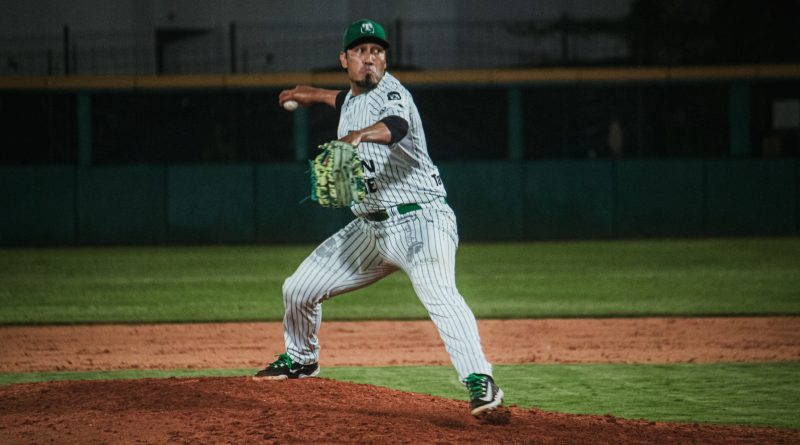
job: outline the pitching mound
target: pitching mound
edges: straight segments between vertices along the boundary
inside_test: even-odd
[[[673,424],[618,419],[610,416],[569,415],[512,407],[508,410],[509,422],[503,425],[481,424],[468,414],[466,403],[365,385],[352,384],[323,379],[276,382],[259,382],[246,378],[202,378],[198,379],[159,379],[23,384],[0,387],[0,443],[49,443],[72,444],[115,443],[379,443],[498,443],[531,444],[590,443],[594,444],[667,443],[721,444],[726,443],[800,443],[800,431],[732,426]]]

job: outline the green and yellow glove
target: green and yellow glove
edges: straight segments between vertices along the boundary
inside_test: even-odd
[[[311,163],[311,199],[324,207],[331,207],[335,208],[348,207],[355,203],[363,202],[366,192],[364,180],[364,175],[360,159],[354,146],[342,141],[334,140],[318,146],[322,151]]]

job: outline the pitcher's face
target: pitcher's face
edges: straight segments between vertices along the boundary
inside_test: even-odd
[[[340,53],[340,62],[342,67],[346,69],[352,85],[356,87],[354,93],[359,93],[371,90],[379,83],[385,72],[387,65],[385,49],[380,44],[372,42],[366,42],[354,46],[350,48],[345,52]]]

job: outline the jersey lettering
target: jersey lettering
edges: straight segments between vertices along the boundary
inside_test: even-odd
[[[374,160],[362,160],[361,162],[362,168],[371,173],[375,173],[375,167]]]
[[[367,187],[366,186],[366,191],[369,193],[373,193],[378,191],[377,183],[376,182],[375,178],[366,178],[365,182]]]

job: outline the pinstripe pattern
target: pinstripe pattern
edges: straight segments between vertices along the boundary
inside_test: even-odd
[[[349,92],[342,108],[339,129],[340,138],[351,130],[364,128],[389,115],[397,115],[409,121],[409,133],[405,138],[392,146],[362,142],[358,148],[362,161],[369,162],[373,171],[365,171],[365,176],[376,180],[377,190],[367,194],[365,201],[351,208],[357,216],[383,209],[389,214],[389,219],[377,223],[358,217],[318,246],[283,284],[283,295],[285,308],[284,331],[287,352],[295,363],[308,364],[319,362],[320,348],[317,336],[322,318],[322,303],[329,298],[369,285],[398,270],[407,273],[418,297],[431,316],[461,381],[472,373],[492,375],[492,367],[484,356],[475,318],[457,288],[455,278],[455,258],[458,242],[456,218],[452,210],[444,201],[445,191],[438,177],[438,171],[428,155],[419,115],[407,90],[387,72],[377,87],[370,92],[352,98]],[[397,204],[418,203],[422,209],[400,215],[396,208]]]
[[[338,132],[340,138],[352,131],[367,127],[388,116],[398,116],[409,122],[409,129],[406,137],[389,147],[375,143],[361,143],[358,147],[359,157],[373,168],[374,172],[365,168],[365,179],[373,184],[378,190],[368,190],[365,200],[352,208],[353,212],[358,215],[406,203],[428,202],[441,197],[446,197],[446,192],[439,178],[438,168],[434,165],[429,156],[423,127],[418,111],[410,93],[390,73],[386,73],[375,89],[355,97],[348,91],[341,111]]]
[[[444,203],[432,203],[421,210],[403,215],[396,215],[383,222],[371,222],[358,217],[319,246],[284,283],[283,290],[286,311],[284,319],[286,350],[295,362],[305,364],[318,362],[320,346],[317,337],[322,315],[321,303],[330,298],[371,284],[397,270],[402,270],[407,274],[418,297],[428,312],[438,331],[461,379],[474,372],[492,375],[491,365],[487,361],[482,350],[475,318],[457,289],[455,281],[455,254],[458,242],[455,217],[451,209]]]

